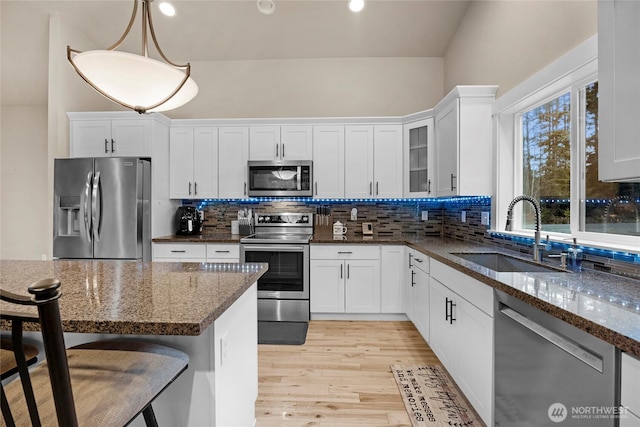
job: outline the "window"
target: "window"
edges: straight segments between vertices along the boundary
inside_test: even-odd
[[[595,36],[579,46],[497,99],[494,105],[497,121],[497,156],[494,230],[501,231],[506,221],[507,208],[512,198],[525,194],[540,201],[543,239],[548,235],[557,241],[571,242],[572,237],[587,245],[635,251],[640,247],[640,182],[610,183],[598,181],[598,123],[597,40]],[[527,202],[516,204],[512,223],[514,234],[532,236],[535,223],[533,210]]]
[[[523,165],[522,170],[523,194],[530,196],[540,201],[542,230],[547,231],[566,233],[570,232],[570,191],[571,187],[570,172],[571,153],[570,148],[571,134],[570,121],[570,105],[571,97],[569,91],[539,106],[525,112],[521,117]],[[535,218],[533,208],[527,204],[524,211],[522,228],[531,229],[535,228]]]
[[[603,235],[617,235],[640,236],[640,183],[607,183],[598,180],[598,84],[596,80],[586,84],[577,85],[541,104],[515,115],[519,123],[522,159],[521,175],[522,193],[540,201],[542,232],[567,234],[596,233]],[[522,208],[520,225],[522,230],[532,230],[535,226],[535,218],[532,206],[525,204]],[[571,125],[576,122],[574,133]],[[577,215],[572,215],[572,210],[577,211]]]
[[[598,180],[598,83],[594,82],[584,88],[581,92],[581,98],[584,114],[584,162],[585,166],[583,196],[581,205],[580,231],[636,236],[640,236],[640,183],[620,183],[602,182]]]

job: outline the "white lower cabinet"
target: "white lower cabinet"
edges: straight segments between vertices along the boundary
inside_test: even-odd
[[[381,246],[381,313],[405,313],[405,297],[404,297],[406,246]]]
[[[621,404],[626,410],[624,414],[621,413],[620,422],[620,427],[640,427],[640,359],[627,353],[622,353],[621,360],[621,391],[620,400]]]
[[[380,247],[376,245],[369,246],[347,245],[331,245],[312,245],[310,251],[310,312],[315,313],[380,313]]]
[[[213,263],[217,262],[222,263],[235,263],[239,262],[240,255],[240,251],[239,244],[228,243],[226,244],[206,244],[206,258],[207,262]]]
[[[408,276],[406,280],[405,293],[405,307],[407,315],[424,339],[428,342],[430,333],[429,304],[429,296],[430,292],[429,287],[429,257],[413,249],[408,249],[407,261],[406,265]]]
[[[493,425],[493,324],[493,292],[492,288],[435,260],[431,260],[430,269],[430,339],[429,344],[474,408],[487,425]]]
[[[207,260],[206,244],[196,243],[153,243],[153,261],[158,262],[206,262]]]

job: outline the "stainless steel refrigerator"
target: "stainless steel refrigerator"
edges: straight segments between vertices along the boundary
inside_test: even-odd
[[[151,182],[150,161],[136,158],[75,158],[73,159],[55,159],[54,170],[54,222],[53,257],[60,259],[128,259],[151,260],[151,237],[150,210]]]

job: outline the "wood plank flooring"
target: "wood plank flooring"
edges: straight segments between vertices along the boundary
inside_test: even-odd
[[[407,364],[440,363],[432,351],[410,321],[381,322],[371,321],[314,321],[310,322],[306,342],[303,346],[259,345],[259,394],[256,404],[257,427],[273,427],[310,426],[337,427],[412,426],[389,366],[394,363]]]

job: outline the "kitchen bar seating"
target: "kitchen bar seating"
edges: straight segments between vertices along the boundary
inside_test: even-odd
[[[150,403],[187,368],[189,357],[183,352],[167,347],[151,343],[123,340],[106,340],[84,344],[65,350],[64,338],[58,303],[61,293],[59,279],[44,279],[33,284],[27,288],[32,297],[18,295],[0,289],[0,300],[15,304],[36,306],[38,310],[37,318],[0,310],[0,317],[5,321],[17,324],[36,321],[40,324],[46,360],[31,370],[29,374],[35,396],[35,408],[27,408],[21,380],[17,379],[2,388],[2,409],[4,425],[29,426],[54,425],[57,418],[59,426],[106,426],[123,427],[142,412],[147,426],[158,426]]]

